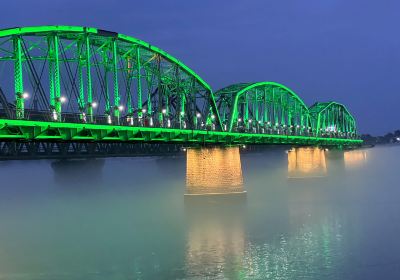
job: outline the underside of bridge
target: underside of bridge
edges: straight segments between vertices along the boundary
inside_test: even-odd
[[[213,92],[210,86],[192,70],[177,59],[158,48],[130,36],[93,28],[66,26],[40,26],[0,30],[0,140],[18,143],[37,142],[105,142],[193,144],[276,144],[358,146],[363,142],[358,137],[354,118],[344,105],[334,102],[316,103],[309,109],[298,95],[283,85],[273,82],[243,83],[235,84]]]

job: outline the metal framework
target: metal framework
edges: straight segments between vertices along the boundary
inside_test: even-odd
[[[105,141],[142,142],[239,144],[244,143],[320,145],[357,145],[361,143],[357,138],[354,119],[352,126],[348,125],[346,133],[320,133],[320,127],[340,127],[335,121],[342,121],[341,117],[331,118],[333,105],[314,116],[304,103],[293,91],[278,83],[268,82],[236,84],[217,91],[214,95],[210,86],[193,71],[177,59],[156,47],[130,36],[93,28],[68,26],[40,26],[0,30],[0,139],[7,141]]]
[[[323,137],[354,138],[357,136],[356,125],[354,117],[352,116],[344,105],[336,102],[329,102],[321,103],[317,102],[312,106],[310,108],[310,113],[312,117],[312,124],[317,135]]]
[[[140,156],[157,155],[162,156],[168,154],[176,154],[182,151],[182,144],[176,144],[174,145],[162,143],[154,144],[140,142],[136,143],[110,142],[44,142],[38,141],[18,142],[0,141],[0,160],[13,159],[43,159],[62,158],[69,159],[74,158],[107,157]]]
[[[254,133],[285,134],[286,135],[311,135],[312,129],[310,125],[309,112],[307,107],[301,99],[290,89],[278,83],[272,82],[260,82],[256,83],[244,83],[231,85],[219,90],[215,94],[217,100],[217,104],[225,130],[230,131],[244,131]]]

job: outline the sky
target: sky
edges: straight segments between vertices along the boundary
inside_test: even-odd
[[[345,104],[356,118],[360,132],[378,135],[400,128],[400,33],[400,1],[390,0],[249,0],[201,0],[136,1],[74,0],[65,1],[51,0],[18,0],[1,3],[0,28],[41,25],[68,25],[89,26],[125,34],[144,40],[168,52],[189,66],[216,90],[234,83],[243,82],[272,81],[282,83],[295,91],[309,106],[316,102],[336,101]]]

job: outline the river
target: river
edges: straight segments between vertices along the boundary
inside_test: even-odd
[[[390,146],[361,150],[347,151],[323,150],[315,148],[278,149],[250,152],[243,148],[209,149],[191,149],[173,157],[117,158],[71,161],[0,161],[0,279],[14,280],[133,279],[364,279],[400,279],[400,192],[399,185],[400,147]]]

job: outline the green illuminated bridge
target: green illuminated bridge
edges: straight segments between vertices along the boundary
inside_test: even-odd
[[[23,143],[49,142],[53,143],[114,142],[141,143],[224,144],[275,144],[357,146],[363,142],[358,137],[354,118],[344,105],[336,102],[317,102],[309,108],[294,91],[278,83],[265,81],[253,83],[238,83],[215,91],[197,74],[177,59],[158,48],[133,37],[93,28],[66,26],[41,26],[0,30],[0,140],[4,142]]]

